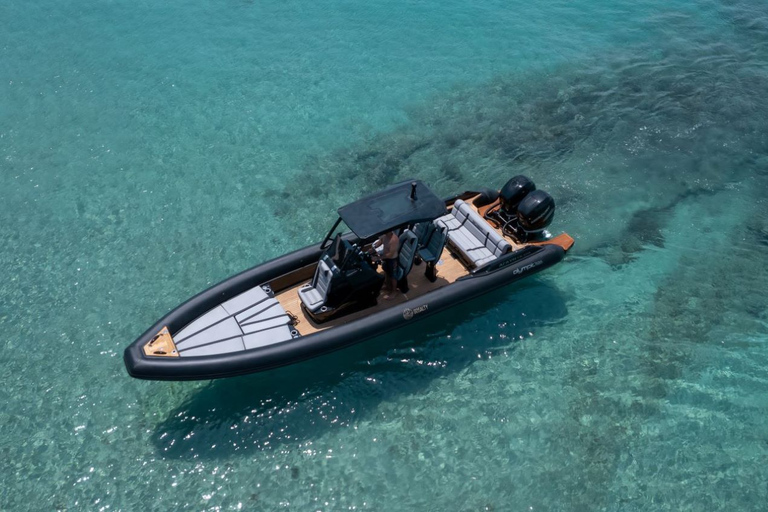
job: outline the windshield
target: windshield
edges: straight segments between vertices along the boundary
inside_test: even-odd
[[[322,249],[326,249],[333,243],[335,238],[350,230],[347,225],[343,222],[341,218],[338,218],[329,231],[323,240],[321,247]]]

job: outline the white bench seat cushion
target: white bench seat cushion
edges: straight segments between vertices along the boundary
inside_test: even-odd
[[[437,219],[435,223],[448,229],[448,238],[452,246],[457,250],[475,267],[481,266],[506,253],[511,249],[511,245],[498,233],[468,204],[461,200],[457,200],[454,204],[451,213]]]

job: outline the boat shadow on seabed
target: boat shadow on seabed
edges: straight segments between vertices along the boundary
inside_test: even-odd
[[[478,360],[514,351],[520,339],[536,328],[561,321],[567,316],[566,301],[561,291],[547,281],[533,279],[510,287],[506,287],[416,323],[409,329],[402,329],[309,361],[253,375],[214,381],[172,412],[156,426],[152,439],[159,453],[165,457],[214,459],[273,449],[282,445],[301,446],[330,430],[348,427],[372,414],[381,402],[426,388],[432,380],[460,371]],[[476,320],[493,320],[491,325]]]

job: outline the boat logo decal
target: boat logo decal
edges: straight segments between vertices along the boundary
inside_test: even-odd
[[[403,310],[403,317],[406,321],[412,319],[414,315],[427,311],[428,307],[428,304],[424,304],[419,306],[412,309],[411,308],[407,308]]]
[[[542,264],[544,262],[541,260],[538,261],[516,269],[513,272],[514,275],[520,274],[529,270]]]

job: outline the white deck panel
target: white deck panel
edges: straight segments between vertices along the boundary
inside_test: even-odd
[[[243,341],[246,349],[250,349],[269,345],[292,339],[290,326],[280,326],[253,334],[248,334],[243,337]]]
[[[262,290],[261,286],[257,286],[223,303],[222,306],[230,315],[235,315],[247,309],[251,306],[262,301],[268,297],[267,293]]]
[[[236,336],[242,335],[243,333],[240,327],[233,317],[229,317],[222,321],[208,328],[181,341],[176,343],[179,350],[181,351],[200,345],[213,343],[219,340],[222,340]]]
[[[278,301],[267,294],[260,286],[256,286],[213,308],[193,321],[173,336],[175,342],[181,357],[205,356],[235,352],[267,345],[291,339],[292,320]]]
[[[291,320],[287,314],[283,314],[278,317],[251,323],[241,325],[243,332],[247,334],[283,325],[287,325]]]
[[[242,337],[235,338],[209,345],[205,345],[193,348],[179,353],[181,358],[188,357],[203,356],[221,354],[235,352],[244,350],[244,346]]]
[[[284,313],[277,300],[273,298],[270,298],[259,303],[237,315],[235,317],[239,323],[250,323],[261,317],[262,318],[275,316]]]
[[[177,333],[173,334],[173,338],[176,343],[183,342],[185,338],[203,329],[207,326],[219,321],[229,316],[229,315],[225,309],[219,305],[196,319]]]

